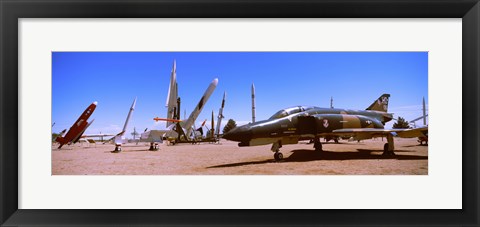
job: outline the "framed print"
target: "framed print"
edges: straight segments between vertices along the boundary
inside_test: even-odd
[[[142,1],[40,1],[1,2],[2,19],[1,168],[1,223],[6,226],[39,225],[425,225],[478,225],[478,126],[479,1],[320,1],[200,1]]]

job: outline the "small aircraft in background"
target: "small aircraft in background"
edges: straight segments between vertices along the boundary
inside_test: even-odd
[[[384,155],[394,155],[394,143],[392,131],[401,137],[410,138],[424,136],[424,133],[428,131],[428,127],[412,129],[384,129],[384,124],[393,119],[393,114],[387,112],[390,94],[384,94],[376,100],[365,110],[355,110],[331,108],[324,108],[309,106],[298,106],[284,109],[279,111],[266,120],[256,122],[234,128],[222,137],[228,140],[239,141],[239,147],[272,144],[271,150],[275,152],[274,157],[277,161],[282,159],[283,155],[278,151],[284,144],[295,144],[302,140],[313,140],[315,151],[322,151],[322,145],[319,138],[332,137],[352,137],[356,140],[360,140],[369,139],[375,137],[387,137],[388,142],[384,146]]]
[[[87,122],[88,118],[92,115],[97,105],[96,101],[91,104],[85,110],[77,120],[70,128],[66,134],[64,135],[66,136],[60,135],[54,140],[60,144],[58,148],[59,149],[61,149],[63,145],[67,144],[71,145],[70,144],[78,142],[82,135],[88,127],[92,124],[94,120],[90,121],[92,122]]]

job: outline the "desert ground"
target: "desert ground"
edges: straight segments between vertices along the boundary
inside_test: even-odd
[[[395,156],[382,156],[384,142],[380,137],[374,140],[352,141],[341,140],[339,144],[331,142],[323,143],[323,153],[315,152],[312,145],[305,142],[293,145],[285,145],[279,150],[284,154],[284,159],[278,162],[273,159],[273,154],[270,150],[271,145],[248,147],[238,147],[237,143],[223,140],[218,144],[203,143],[199,144],[177,144],[173,146],[164,144],[160,144],[158,151],[149,151],[149,143],[137,143],[123,144],[121,153],[111,153],[115,146],[111,144],[92,144],[80,143],[58,149],[56,144],[52,144],[52,175],[428,175],[428,146],[420,145],[415,138],[409,139],[395,138]]]

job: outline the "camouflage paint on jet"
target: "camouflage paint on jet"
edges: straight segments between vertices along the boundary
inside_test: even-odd
[[[314,146],[316,150],[321,151],[322,147],[319,138],[332,136],[347,137],[353,137],[358,140],[368,139],[379,136],[387,136],[388,142],[384,147],[385,154],[393,154],[393,138],[391,132],[397,132],[397,134],[410,135],[414,130],[399,129],[385,130],[384,125],[393,118],[392,114],[387,112],[388,108],[389,94],[384,94],[376,100],[365,110],[356,110],[329,108],[324,108],[308,106],[298,106],[284,109],[279,111],[266,120],[260,121],[235,128],[222,137],[226,139],[240,142],[238,146],[251,146],[273,144],[272,149],[275,153],[275,159],[279,160],[284,156],[279,153],[279,148],[286,144],[295,144],[302,140],[307,140],[314,139]]]

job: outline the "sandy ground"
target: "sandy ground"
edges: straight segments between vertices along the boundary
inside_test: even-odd
[[[57,149],[57,145],[52,145],[52,175],[59,175],[213,175],[374,175],[428,175],[428,146],[419,145],[415,138],[411,139],[395,138],[395,156],[387,157],[381,155],[385,141],[379,139],[354,142],[340,141],[340,144],[328,143],[323,144],[324,153],[318,153],[314,151],[313,144],[301,143],[294,145],[286,145],[281,148],[285,160],[275,162],[269,145],[250,147],[238,147],[236,142],[222,140],[220,144],[210,144],[206,143],[194,145],[186,144],[178,144],[171,147],[161,143],[159,151],[148,151],[149,144],[145,143],[133,144],[124,144],[122,153],[111,153],[115,146],[109,144],[77,144],[70,146],[64,146],[61,150]]]

